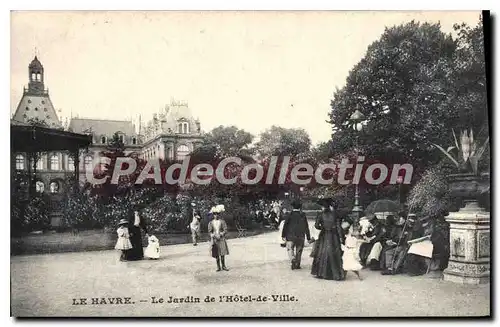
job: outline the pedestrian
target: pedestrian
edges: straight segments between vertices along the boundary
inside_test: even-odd
[[[341,238],[343,237],[341,227],[341,219],[337,212],[337,206],[333,199],[321,199],[320,203],[323,207],[323,212],[317,216],[315,224],[316,229],[320,230],[317,241],[315,242],[311,256],[313,257],[313,262],[311,270],[311,274],[318,278],[333,280],[343,280],[345,276],[342,266]]]
[[[129,216],[129,225],[130,240],[132,244],[132,249],[128,250],[125,255],[127,260],[131,260],[133,261],[138,260],[142,260],[144,256],[144,253],[142,241],[142,231],[144,231],[147,239],[149,237],[146,226],[145,221],[140,214],[141,206],[136,204],[133,209],[133,210]]]
[[[126,251],[132,249],[132,244],[130,241],[130,237],[128,229],[128,220],[122,218],[119,222],[117,232],[118,238],[115,247],[116,250],[120,250],[121,252],[120,261],[126,261]]]
[[[359,254],[359,249],[362,242],[359,232],[354,226],[350,226],[346,235],[344,244],[342,244],[342,250],[344,251],[342,259],[343,265],[343,269],[346,273],[350,271],[355,273],[360,280],[362,280],[359,271],[363,268]],[[347,224],[343,226],[347,228]]]
[[[213,219],[209,222],[208,227],[208,232],[210,235],[210,252],[212,257],[216,259],[217,267],[217,272],[224,270],[226,271],[230,270],[226,267],[225,260],[225,256],[229,255],[228,245],[226,241],[225,236],[227,232],[227,224],[222,218],[221,220],[220,214],[224,211],[223,206],[217,206],[212,208],[211,212]]]
[[[201,218],[200,214],[198,211],[194,212],[190,226],[191,233],[193,246],[197,246],[197,243],[200,237],[201,224],[200,222]]]
[[[160,246],[158,238],[153,235],[150,235],[148,239],[148,245],[145,251],[144,252],[144,256],[147,258],[157,260],[155,259],[159,259],[160,255]]]
[[[299,200],[294,200],[292,204],[292,212],[288,214],[283,225],[282,238],[286,243],[286,246],[289,258],[291,262],[291,269],[293,270],[301,268],[301,258],[304,245],[305,237],[307,237],[308,243],[312,242],[306,215],[301,210],[301,204]]]

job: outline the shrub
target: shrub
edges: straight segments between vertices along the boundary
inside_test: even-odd
[[[44,195],[38,195],[31,198],[28,202],[25,208],[24,213],[24,218],[22,224],[24,231],[37,231],[49,229],[50,225],[49,204]]]
[[[439,216],[442,211],[448,209],[451,204],[451,199],[448,190],[448,186],[445,174],[441,168],[437,166],[436,167],[432,167],[425,171],[421,178],[411,190],[408,199],[407,204],[410,211],[418,213],[423,216]]]

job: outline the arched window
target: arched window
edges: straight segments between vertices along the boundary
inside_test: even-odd
[[[189,123],[187,122],[181,122],[179,123],[178,124],[178,133],[185,134],[189,134]]]
[[[134,136],[132,139],[132,144],[135,145],[137,144],[137,140]]]
[[[51,156],[50,162],[50,166],[51,170],[59,170],[60,168],[59,162],[59,158],[57,154],[55,154]]]
[[[44,161],[42,156],[40,156],[37,161],[36,168],[38,170],[42,170],[44,169],[43,164]]]
[[[106,144],[106,138],[107,137],[103,136],[101,138],[101,144]]]
[[[179,160],[183,160],[190,152],[189,147],[185,145],[179,145],[177,149],[177,159]]]
[[[71,171],[75,170],[74,161],[73,157],[69,156],[68,157],[67,165],[68,165],[67,169]]]
[[[36,73],[32,73],[31,76],[32,81],[36,81]]]
[[[16,169],[19,170],[24,170],[25,168],[25,160],[24,156],[19,154],[20,155],[16,155]]]
[[[37,73],[36,76],[37,81],[41,81],[41,74],[39,73]]]
[[[45,184],[41,181],[37,181],[35,185],[36,187],[36,192],[41,193],[45,192],[44,191]]]
[[[123,135],[119,135],[119,139],[121,143],[124,143],[124,136]]]
[[[52,181],[49,186],[50,190],[51,193],[56,194],[54,193],[59,193],[59,189],[60,187],[58,182],[54,181]]]
[[[84,160],[85,171],[86,170],[92,170],[92,164],[93,160],[91,156],[86,156]]]

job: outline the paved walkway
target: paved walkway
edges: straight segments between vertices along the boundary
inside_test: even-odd
[[[251,316],[469,316],[489,315],[490,296],[489,285],[459,285],[428,277],[383,276],[379,273],[363,270],[364,281],[360,281],[353,275],[348,275],[347,281],[339,282],[314,279],[310,274],[310,246],[304,250],[303,269],[291,271],[286,256],[286,250],[278,246],[279,237],[277,231],[243,239],[229,240],[230,254],[227,258],[228,272],[215,272],[215,261],[209,255],[207,242],[195,247],[188,244],[162,247],[162,257],[159,261],[119,262],[117,251],[106,251],[44,255],[16,256],[11,258],[11,311],[14,316]],[[171,296],[177,298],[191,296],[200,298],[201,303],[152,303],[152,297],[167,299]],[[128,297],[133,304],[92,304],[92,298],[111,298]],[[220,303],[220,296],[238,297],[238,302]],[[75,298],[86,298],[88,305],[72,305]],[[249,296],[253,302],[242,302],[240,297]],[[272,295],[283,295],[279,301],[273,301]],[[203,302],[207,296],[214,298],[214,302]],[[267,301],[257,301],[259,296],[267,297]]]

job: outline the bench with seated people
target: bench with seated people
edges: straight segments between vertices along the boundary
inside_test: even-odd
[[[361,233],[366,241],[359,247],[361,263],[372,270],[382,270],[382,274],[388,275],[406,272],[411,275],[419,275],[424,274],[431,270],[442,270],[446,268],[449,256],[449,230],[444,219],[445,213],[441,212],[435,216],[418,219],[415,214],[409,214],[406,220],[404,213],[397,218],[393,216],[387,216],[385,224],[377,219],[374,215],[368,215],[360,220]]]

